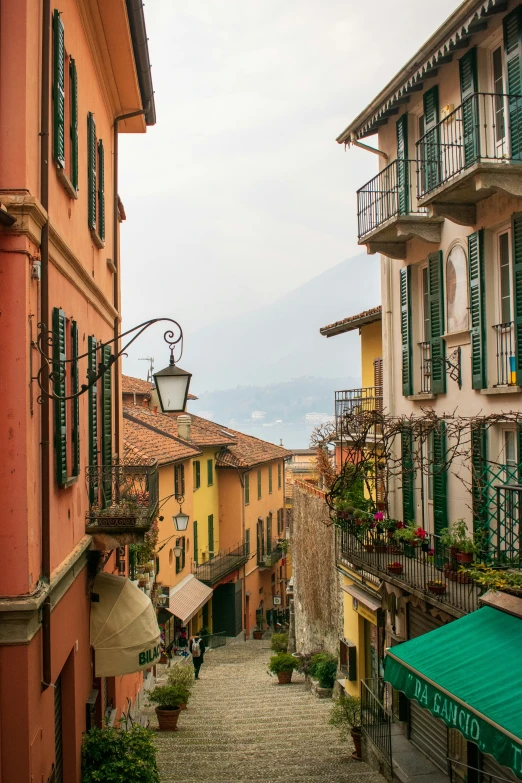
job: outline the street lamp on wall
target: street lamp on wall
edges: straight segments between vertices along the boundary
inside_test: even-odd
[[[43,396],[59,401],[65,401],[78,398],[95,385],[135,340],[152,325],[164,321],[174,324],[174,329],[164,332],[164,339],[170,349],[170,359],[168,367],[154,375],[161,407],[163,412],[182,412],[185,408],[191,378],[191,374],[176,366],[175,349],[179,346],[178,362],[183,352],[183,331],[178,322],[169,318],[156,318],[140,324],[105,342],[97,344],[92,350],[71,359],[54,359],[49,356],[58,345],[59,337],[53,330],[48,330],[45,324],[39,322],[38,327],[39,332],[36,340],[31,341],[32,348],[36,349],[44,360],[35,377],[31,374],[31,382],[36,381],[41,392],[37,400],[41,404]],[[83,383],[78,391],[71,394],[58,395],[55,387],[65,379],[67,365],[75,366],[77,374],[79,361],[87,358],[88,368],[86,374],[87,383]],[[102,359],[104,348],[133,333],[133,336],[121,348],[116,355],[111,355],[105,363]],[[51,384],[50,391],[42,382],[44,372]],[[95,361],[98,355],[101,361]],[[97,367],[96,371],[89,367]]]

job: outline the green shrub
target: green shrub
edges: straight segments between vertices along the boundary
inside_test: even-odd
[[[336,679],[337,669],[337,659],[334,655],[325,654],[319,662],[314,666],[315,676],[319,681],[320,688],[333,688]]]
[[[312,678],[317,679],[318,678],[317,669],[319,665],[327,661],[331,658],[330,654],[326,652],[320,652],[315,654],[311,656],[310,662],[308,666],[308,673]]]
[[[269,671],[274,674],[279,674],[277,673],[292,671],[300,666],[297,658],[288,653],[281,652],[276,655],[271,657],[269,664]]]
[[[180,665],[178,664],[169,669],[167,675],[167,681],[168,685],[176,686],[180,685],[188,689],[189,693],[191,691],[195,683],[194,672],[192,667],[188,665]]]
[[[351,729],[360,733],[361,719],[361,701],[359,697],[353,696],[343,693],[334,701],[329,722],[329,723],[339,729],[341,734],[341,738],[346,738]]]
[[[157,686],[148,694],[150,702],[157,704],[160,709],[176,709],[188,702],[190,695],[190,689],[181,684]]]
[[[156,752],[153,741],[154,732],[139,725],[134,725],[127,731],[117,728],[93,728],[84,735],[82,747],[82,783],[160,783],[156,762]]]
[[[288,645],[288,633],[274,633],[271,638],[271,648],[275,653],[283,652],[287,653]]]

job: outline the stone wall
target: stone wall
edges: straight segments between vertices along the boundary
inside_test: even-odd
[[[293,567],[296,650],[300,653],[307,653],[320,648],[337,655],[339,648],[339,638],[342,634],[341,576],[336,570],[335,547],[335,529],[330,520],[324,492],[302,482],[296,481],[293,488],[293,515],[290,543]]]

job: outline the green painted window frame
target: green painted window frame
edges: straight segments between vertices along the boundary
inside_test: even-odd
[[[443,338],[445,331],[445,316],[444,309],[445,295],[443,265],[444,264],[443,253],[440,249],[428,255],[428,288],[429,322],[430,336],[429,334],[432,385],[431,390],[433,394],[446,393],[446,366],[445,362],[446,352],[446,344]]]
[[[201,481],[200,462],[199,460],[193,460],[193,489],[195,490],[199,489],[201,485]]]
[[[98,235],[102,242],[105,242],[105,205],[104,182],[104,147],[103,140],[99,139],[97,143],[98,161],[98,175],[97,180],[98,188],[97,192],[98,202]]]
[[[400,299],[401,321],[402,368],[402,387],[404,396],[409,396],[413,394],[413,366],[412,345],[411,322],[411,267],[407,266],[400,269]]]
[[[251,541],[250,537],[251,533],[250,528],[245,529],[245,554],[248,555],[250,554],[250,549]]]
[[[483,229],[468,235],[468,266],[471,354],[472,389],[487,389],[486,351],[487,341],[485,327],[486,304],[485,295],[485,281],[484,235]]]
[[[97,154],[96,131],[96,125],[93,113],[88,111],[87,120],[88,183],[88,225],[90,230],[96,232],[97,230],[97,200],[96,196],[97,186]]]
[[[72,428],[73,458],[72,477],[78,477],[80,473],[80,400],[78,396],[72,400],[73,427]],[[79,334],[77,322],[71,319],[71,355],[72,361],[71,365],[72,383],[72,393],[77,394],[80,388],[78,359],[79,353]]]
[[[208,458],[207,463],[207,486],[213,486],[214,481],[213,470],[213,460]]]
[[[69,402],[64,399],[54,399],[54,440],[57,484],[62,488],[68,487],[78,479],[80,472],[80,439],[79,398],[74,398],[71,402],[71,416],[69,422],[68,409]],[[79,391],[79,373],[77,360],[79,355],[78,340],[78,323],[73,319],[68,320],[64,311],[60,308],[54,306],[52,314],[53,334],[53,369],[56,373],[53,385],[54,392],[62,398]],[[68,472],[68,453],[69,433],[71,438],[72,448],[72,456],[71,473]],[[67,362],[67,339],[71,339],[71,362]],[[70,378],[70,388],[68,388],[68,378]],[[70,376],[67,369],[70,365]]]
[[[79,116],[78,105],[78,79],[75,59],[71,57],[69,66],[71,95],[70,98],[70,128],[71,150],[71,183],[75,191],[78,192],[78,179],[79,175],[78,162],[78,152],[79,148],[78,141],[78,120]]]
[[[513,303],[513,311],[515,342],[515,359],[516,381],[518,386],[522,386],[522,212],[517,212],[512,217],[512,269]]]
[[[174,466],[174,493],[176,498],[183,497],[185,493],[185,466],[182,464]]]
[[[268,465],[268,480],[269,494],[272,494],[273,490],[272,481],[272,465]]]
[[[53,158],[57,166],[61,169],[65,169],[65,61],[64,28],[59,11],[55,9],[53,13],[53,84],[52,88],[53,104]]]
[[[197,520],[194,520],[193,525],[193,534],[194,564],[198,565],[199,561],[198,548],[199,544],[198,543],[198,524]]]
[[[88,388],[88,426],[89,448],[89,466],[94,467],[98,465],[99,448],[98,445],[98,390],[96,384]],[[88,336],[88,368],[89,374],[96,373],[97,369],[96,353],[97,351],[97,342],[95,336]],[[98,488],[97,481],[92,481],[90,485],[90,504],[98,501]]]
[[[262,471],[258,469],[257,474],[257,491],[258,495],[257,496],[259,501],[262,497]]]
[[[281,489],[282,485],[282,466],[281,462],[278,462],[278,489]]]
[[[210,514],[208,517],[208,541],[209,559],[212,559],[214,556],[214,515]]]
[[[403,426],[401,433],[401,448],[402,480],[403,518],[405,523],[415,520],[415,474],[413,458],[413,447],[414,443],[413,436],[413,431],[411,426]]]
[[[244,479],[244,489],[245,505],[248,505],[250,502],[250,488],[249,473],[246,473]]]

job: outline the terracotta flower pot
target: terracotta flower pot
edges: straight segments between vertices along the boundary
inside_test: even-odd
[[[253,636],[254,640],[262,640],[263,635],[263,631],[256,630],[253,632]]]
[[[170,709],[163,709],[156,707],[155,709],[157,716],[160,731],[177,731],[177,723],[181,710],[180,708]]]
[[[362,760],[362,744],[361,742],[362,734],[360,729],[355,729],[355,728],[351,730],[351,735],[354,745],[355,749],[351,757],[355,760]]]
[[[370,553],[374,551],[374,547],[373,544],[364,544],[364,549],[368,552]]]
[[[375,551],[378,553],[387,553],[387,545],[385,544],[381,544],[381,543],[375,545]]]
[[[458,551],[456,555],[456,558],[458,562],[463,563],[468,563],[468,564],[473,562],[473,553],[471,552],[466,552]]]
[[[391,574],[401,574],[403,571],[403,565],[396,565],[394,566],[388,566],[387,569]]]
[[[441,595],[445,593],[446,589],[446,584],[441,584],[443,585],[428,582],[428,590],[432,593],[436,595]]]
[[[290,671],[284,671],[280,672],[279,671],[277,675],[279,684],[288,684],[291,682],[292,678],[292,670],[288,670]]]
[[[187,710],[187,708],[188,708],[186,703],[182,704],[180,706],[181,711],[182,710]]]
[[[472,578],[468,575],[470,574],[458,572],[456,576],[456,581],[461,584],[468,584],[472,582]]]
[[[445,575],[447,575],[454,571],[454,569],[451,563],[445,563],[444,566],[444,571]]]

